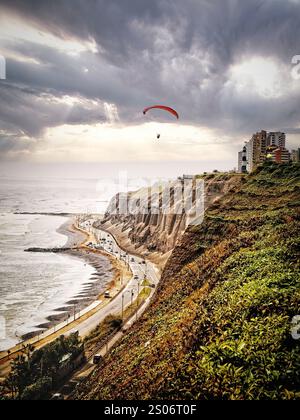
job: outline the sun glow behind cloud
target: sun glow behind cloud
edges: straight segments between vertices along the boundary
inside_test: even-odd
[[[286,71],[283,73],[279,64],[271,59],[260,57],[252,57],[252,58],[244,60],[232,67],[230,71],[230,79],[236,90],[240,93],[246,94],[250,92],[255,92],[259,95],[266,98],[279,98],[284,95],[287,91]]]
[[[154,160],[173,161],[182,160],[230,160],[232,167],[236,165],[236,152],[244,140],[248,140],[253,132],[262,129],[291,131],[299,126],[298,115],[300,91],[300,83],[291,77],[291,57],[284,56],[287,49],[298,52],[292,40],[297,38],[297,10],[282,3],[282,13],[273,13],[271,5],[259,13],[244,2],[232,6],[232,2],[220,0],[212,7],[206,2],[189,2],[189,7],[178,0],[174,0],[174,6],[166,9],[159,0],[155,0],[137,8],[128,8],[124,1],[116,2],[116,8],[101,7],[101,1],[95,1],[92,9],[79,0],[65,1],[54,7],[42,0],[24,3],[3,0],[3,13],[0,19],[0,53],[6,58],[10,75],[0,91],[2,110],[0,121],[3,132],[0,142],[0,159],[10,159],[75,161]],[[180,121],[176,122],[170,117],[154,113],[143,119],[142,108],[155,103],[162,103],[174,107],[180,114]],[[251,11],[255,17],[247,33],[241,24]],[[297,146],[297,132],[288,138],[290,148]],[[277,29],[269,35],[267,31],[270,19]],[[157,134],[161,134],[161,141],[156,141]],[[295,29],[291,37],[291,27]]]

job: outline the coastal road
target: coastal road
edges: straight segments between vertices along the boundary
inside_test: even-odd
[[[103,249],[106,252],[114,256],[127,261],[133,274],[132,278],[122,292],[104,308],[93,316],[83,322],[75,329],[69,332],[70,333],[78,331],[81,337],[83,338],[99,325],[109,314],[120,314],[122,310],[122,304],[124,305],[124,309],[137,299],[138,291],[142,291],[142,286],[138,287],[138,283],[142,283],[146,278],[151,287],[151,291],[149,296],[132,316],[127,320],[122,329],[112,336],[109,341],[100,348],[94,350],[94,351],[83,367],[78,370],[58,392],[65,399],[72,398],[72,394],[75,388],[79,383],[90,375],[97,366],[92,362],[95,354],[104,357],[111,348],[123,337],[126,332],[142,315],[148,307],[155,292],[160,278],[159,270],[154,264],[139,257],[134,256],[127,253],[119,247],[115,239],[111,234],[99,230],[95,231],[91,228],[89,228],[91,234],[90,238],[96,238],[88,244],[91,247],[98,247],[100,242]],[[83,227],[88,230],[88,225]]]
[[[39,337],[38,342],[32,340],[31,344],[35,346],[36,349],[40,348],[54,340],[60,334],[69,335],[77,331],[83,339],[88,335],[109,315],[116,315],[121,316],[123,306],[124,312],[133,302],[136,303],[138,292],[143,290],[143,283],[145,279],[152,286],[150,294],[146,301],[133,317],[131,321],[126,323],[124,330],[140,317],[149,304],[155,292],[158,283],[160,279],[160,273],[158,268],[152,263],[130,254],[120,248],[112,235],[106,232],[98,230],[92,232],[93,227],[81,225],[80,229],[84,231],[89,231],[89,238],[84,246],[91,249],[91,252],[95,252],[95,250],[104,251],[114,257],[126,261],[130,270],[132,273],[132,277],[126,285],[124,289],[120,290],[119,294],[115,296],[111,299],[107,299],[107,304],[97,311],[93,310],[94,313],[87,317],[77,318],[75,326],[63,324],[59,330],[59,326],[55,328],[54,333],[50,330]],[[6,356],[0,360],[0,376],[4,378],[10,369],[10,358]],[[122,334],[116,334],[106,348],[111,346],[118,341]],[[10,353],[12,358],[18,355],[19,350]]]
[[[84,229],[89,229],[90,233],[96,239],[88,244],[91,249],[97,249],[100,243],[102,249],[107,253],[115,257],[126,261],[133,275],[131,280],[127,284],[120,294],[110,301],[106,306],[74,328],[68,331],[67,335],[76,332],[83,338],[90,334],[108,315],[122,315],[122,307],[124,310],[136,301],[139,291],[141,292],[143,288],[142,283],[146,280],[152,285],[150,297],[152,297],[159,281],[159,272],[155,265],[150,262],[129,254],[125,252],[121,249],[112,235],[106,232],[95,229],[86,225],[79,226]],[[141,309],[140,307],[139,314]]]

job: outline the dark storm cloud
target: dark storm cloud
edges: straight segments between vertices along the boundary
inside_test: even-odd
[[[31,145],[32,146],[28,140],[24,140],[22,134],[17,132],[16,132],[12,134],[8,134],[0,131],[0,158],[1,160],[1,155],[6,153],[9,152],[25,152],[30,149],[31,149]]]
[[[42,92],[46,91],[50,91],[59,95],[67,94],[72,95],[82,95],[91,99],[103,99],[109,102],[116,102],[122,105],[128,103],[128,99],[133,97],[137,98],[140,96],[137,89],[129,85],[130,80],[124,84],[124,75],[127,71],[112,64],[95,54],[87,52],[80,54],[80,56],[67,56],[64,52],[48,47],[27,42],[15,44],[9,47],[17,52],[36,60],[39,64],[19,62],[19,61],[7,60],[7,68],[8,80],[16,84],[22,83],[32,87]],[[85,73],[85,69],[88,69],[88,73]]]
[[[95,41],[99,53],[86,51],[78,56],[72,56],[53,48],[32,43],[11,42],[6,48],[35,60],[39,63],[8,60],[7,69],[8,81],[0,87],[0,95],[5,96],[5,107],[1,106],[0,121],[11,130],[18,129],[33,137],[41,134],[44,128],[61,124],[64,117],[67,123],[92,123],[103,118],[103,111],[98,116],[97,106],[92,106],[90,101],[116,103],[122,120],[128,122],[141,122],[140,111],[145,104],[159,101],[175,105],[182,117],[181,121],[224,130],[226,134],[242,133],[263,128],[295,127],[299,125],[299,110],[300,100],[297,94],[272,99],[258,96],[252,91],[246,97],[238,95],[228,83],[228,72],[231,66],[250,56],[261,56],[273,58],[286,66],[288,84],[290,77],[289,64],[293,55],[300,54],[300,3],[295,0],[144,0],[63,0],[59,1],[27,0],[0,0],[5,13],[15,13],[31,24],[64,40]],[[76,96],[87,100],[68,114],[61,103],[49,100],[49,96],[60,98],[65,95]]]
[[[115,59],[119,56],[123,56],[129,53],[130,49],[139,47],[144,48],[144,37],[137,37],[132,25],[135,20],[138,21],[147,22],[151,24],[155,21],[163,21],[162,11],[165,1],[117,0],[93,0],[89,1],[79,0],[56,0],[49,2],[43,0],[15,1],[4,1],[0,3],[22,15],[27,19],[37,24],[51,32],[58,37],[67,38],[71,35],[80,39],[95,39],[99,45],[112,52]]]
[[[232,60],[235,54],[246,50],[251,51],[269,53],[288,58],[299,49],[299,28],[300,6],[298,0],[188,0],[184,1],[178,0],[90,0],[54,0],[50,2],[45,0],[1,0],[1,5],[10,9],[23,16],[28,20],[62,38],[93,39],[103,48],[111,59],[130,57],[132,53],[153,47],[153,33],[146,33],[151,27],[164,26],[175,32],[178,27],[183,26],[184,30],[176,40],[178,49],[183,52],[189,49],[195,44],[203,48],[208,48],[218,56],[220,62],[228,63]],[[137,30],[140,24],[142,30]]]
[[[18,86],[7,85],[3,85],[0,90],[1,113],[0,114],[0,127],[8,132],[12,132],[17,130],[28,137],[39,137],[42,133],[44,128],[49,127],[54,127],[61,124],[80,124],[102,122],[106,120],[103,107],[101,103],[95,103],[83,98],[79,98],[74,105],[66,103],[54,96],[49,93],[43,93]]]

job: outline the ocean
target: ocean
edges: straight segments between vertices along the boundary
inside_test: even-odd
[[[62,246],[66,244],[68,237],[56,231],[69,219],[59,216],[50,216],[35,214],[15,214],[24,212],[35,213],[73,213],[100,212],[105,209],[106,204],[97,202],[98,196],[96,188],[96,180],[60,179],[34,179],[0,178],[0,323],[2,327],[0,333],[0,350],[5,350],[21,341],[22,336],[37,330],[37,326],[46,322],[48,317],[55,314],[55,309],[62,307],[71,299],[82,291],[83,287],[95,272],[94,268],[81,259],[63,254],[55,254],[25,253],[24,249],[32,247],[40,247],[44,248]]]

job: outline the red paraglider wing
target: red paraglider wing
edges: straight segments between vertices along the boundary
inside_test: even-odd
[[[173,109],[169,107],[160,105],[158,105],[150,107],[146,108],[143,112],[145,116],[147,112],[153,109],[160,109],[168,112],[175,116],[178,120],[179,118],[179,114]]]

